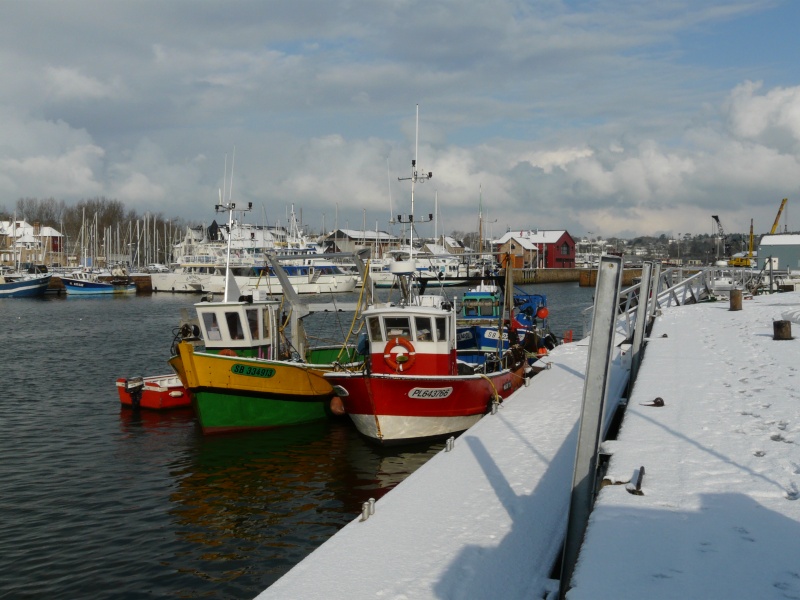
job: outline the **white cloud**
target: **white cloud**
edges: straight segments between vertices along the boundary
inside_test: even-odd
[[[103,185],[95,176],[95,172],[100,168],[104,154],[102,149],[94,145],[83,145],[72,148],[57,156],[37,155],[20,159],[6,158],[0,159],[0,173],[4,174],[6,179],[13,181],[13,188],[6,193],[16,193],[22,196],[47,198],[52,197],[58,198],[82,196],[89,197],[102,194],[104,189]]]
[[[46,67],[44,74],[45,84],[50,96],[57,100],[96,100],[114,98],[120,96],[124,91],[119,79],[115,77],[108,83],[104,83],[98,79],[82,74],[79,69],[62,67]]]
[[[185,3],[116,3],[99,12],[94,2],[74,1],[69,11],[43,12],[32,3],[13,3],[0,23],[0,64],[10,75],[0,94],[0,205],[13,203],[15,196],[53,196],[70,200],[99,195],[118,198],[132,208],[200,220],[208,218],[222,180],[224,156],[237,148],[234,196],[278,215],[289,202],[303,210],[311,227],[332,226],[337,205],[340,222],[362,223],[386,225],[391,191],[393,213],[408,212],[409,185],[396,179],[407,176],[414,149],[414,104],[421,104],[420,167],[434,172],[433,181],[417,187],[417,210],[430,213],[436,192],[446,229],[474,230],[479,193],[497,226],[566,227],[577,234],[590,230],[609,235],[626,229],[647,233],[675,227],[682,231],[705,231],[703,214],[724,214],[730,230],[745,229],[752,217],[771,225],[777,201],[800,187],[800,85],[794,69],[767,71],[780,57],[753,57],[748,66],[721,63],[697,40],[711,34],[727,42],[725,26],[755,11],[766,18],[774,7],[743,0],[718,4],[666,0],[657,4],[536,2],[526,5],[500,0],[477,4],[411,1],[398,6],[371,2],[284,4],[203,2],[203,9],[187,11]]]

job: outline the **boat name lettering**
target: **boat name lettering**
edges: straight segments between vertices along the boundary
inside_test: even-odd
[[[486,331],[485,336],[488,339],[494,339],[494,340],[498,339],[498,334],[497,330],[493,329],[489,329],[491,330]],[[508,335],[505,331],[502,336],[503,341],[508,339]]]
[[[473,338],[471,331],[463,331],[457,333],[457,341],[461,341],[470,340]]]
[[[445,388],[414,388],[408,392],[409,398],[428,399],[440,399],[449,397],[453,391],[453,387],[447,387]]]
[[[504,391],[508,390],[512,388],[512,382],[510,381],[508,381],[503,384],[502,388]]]
[[[257,377],[270,378],[275,375],[275,369],[255,366],[251,366],[237,363],[231,367],[231,372],[238,375],[250,376]]]

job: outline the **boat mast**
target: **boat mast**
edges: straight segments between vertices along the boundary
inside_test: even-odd
[[[409,240],[410,246],[410,258],[413,262],[413,243],[414,221],[414,213],[415,185],[417,181],[424,182],[432,178],[432,172],[423,173],[419,173],[417,169],[418,147],[419,117],[419,106],[417,103],[416,109],[415,144],[415,156],[412,162],[412,168],[411,177],[407,178],[398,178],[399,181],[411,180],[411,211],[406,220],[404,220],[402,215],[397,216],[400,223],[410,223],[410,236]],[[428,217],[428,222],[434,218],[432,214]]]
[[[231,242],[232,234],[233,212],[236,208],[235,203],[231,201],[232,195],[232,191],[233,159],[232,162],[232,172],[228,199],[227,203],[223,201],[223,196],[225,185],[225,178],[223,183],[223,187],[219,192],[220,202],[215,205],[215,213],[228,211],[228,227],[227,244],[226,267],[224,295],[223,302],[237,301],[239,295],[235,280],[230,269]],[[252,210],[252,202],[248,202],[247,208],[238,209],[243,213]],[[235,157],[235,148],[234,150],[234,159]]]

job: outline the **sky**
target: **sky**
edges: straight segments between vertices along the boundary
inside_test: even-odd
[[[627,396],[627,408],[617,439],[603,442],[603,451],[611,457],[594,507],[567,596],[571,600],[702,598],[712,600],[736,598],[783,599],[800,597],[800,460],[796,353],[790,349],[798,340],[773,340],[773,321],[789,320],[795,333],[800,323],[800,297],[793,292],[744,298],[741,311],[730,311],[728,299],[683,306],[660,305],[632,393],[625,386],[630,360],[629,346],[615,348],[608,379],[608,404]],[[375,503],[374,513],[365,520],[358,516],[258,596],[258,600],[294,598],[320,599],[371,598],[412,599],[496,598],[556,598],[557,585],[550,570],[557,558],[567,524],[589,344],[586,340],[558,346],[544,359],[551,365],[454,441],[453,450],[439,453]],[[641,495],[626,489],[642,466]],[[662,398],[664,406],[652,406],[656,397]]]
[[[663,0],[659,2],[558,0],[416,1],[168,1],[0,0],[0,123],[0,207],[11,211],[19,198],[53,198],[70,203],[96,196],[119,200],[131,209],[210,224],[219,200],[254,204],[248,222],[284,224],[292,205],[311,232],[339,228],[401,231],[389,219],[411,210],[410,160],[434,177],[414,187],[414,212],[418,222],[434,213],[434,222],[417,226],[420,235],[479,231],[496,238],[511,229],[566,229],[575,237],[699,234],[715,232],[712,215],[718,215],[726,232],[770,231],[782,198],[790,198],[779,229],[800,229],[793,205],[800,187],[800,49],[795,40],[800,4],[789,0]]]

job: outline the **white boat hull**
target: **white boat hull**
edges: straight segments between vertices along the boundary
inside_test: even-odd
[[[434,417],[404,416],[359,414],[349,414],[359,432],[369,438],[386,443],[411,439],[437,438],[449,433],[465,431],[480,420],[484,414],[466,416]]]

